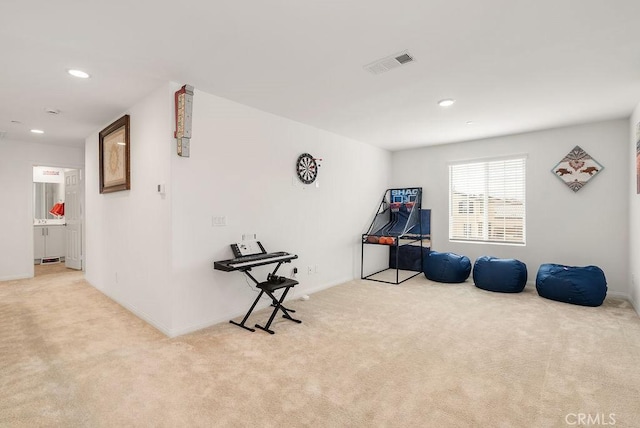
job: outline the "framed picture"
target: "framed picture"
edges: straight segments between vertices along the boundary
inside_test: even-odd
[[[579,146],[575,146],[551,171],[555,175],[567,185],[572,191],[577,192],[582,188],[594,177],[602,171],[604,167]]]
[[[121,191],[130,189],[130,115],[125,115],[108,126],[99,133],[99,169],[100,193],[107,193]]]

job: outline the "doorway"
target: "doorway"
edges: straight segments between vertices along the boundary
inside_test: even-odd
[[[63,272],[68,269],[83,270],[84,257],[83,250],[83,216],[84,192],[83,169],[39,165],[33,167],[33,246],[34,276]]]
[[[34,265],[34,277],[40,277],[48,275],[53,275],[57,274],[70,272],[70,270],[65,266],[64,261],[60,263],[50,264],[38,264]]]

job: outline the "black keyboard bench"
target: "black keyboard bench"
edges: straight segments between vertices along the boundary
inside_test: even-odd
[[[300,283],[294,279],[286,278],[284,282],[276,282],[266,281],[258,283],[256,287],[273,293],[273,292],[279,289],[286,287],[288,289]],[[287,291],[289,290],[284,290]]]
[[[272,305],[274,308],[268,321],[264,327],[255,323],[255,327],[272,334],[276,333],[269,328],[279,310],[283,312],[282,317],[300,324],[301,321],[293,318],[290,314],[295,312],[295,310],[285,308],[282,304],[286,297],[290,289],[299,283],[298,281],[288,278],[286,278],[283,282],[275,281],[265,281],[256,284],[256,287],[260,289],[260,292],[249,310],[240,324],[232,320],[229,322],[231,323],[253,332],[255,329],[245,326],[245,323],[259,301],[263,294],[267,294],[272,300]],[[274,294],[277,290],[284,289],[279,299]]]

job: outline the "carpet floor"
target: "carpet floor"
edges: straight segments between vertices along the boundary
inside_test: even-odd
[[[518,294],[498,294],[477,289],[470,283],[452,285],[430,282],[421,275],[397,286],[356,280],[313,294],[309,300],[288,300],[302,324],[276,317],[273,336],[259,330],[251,333],[226,322],[178,338],[168,338],[87,284],[82,273],[58,268],[28,280],[0,282],[0,427],[337,427],[546,427],[612,425],[623,427],[640,427],[640,319],[627,301],[608,298],[598,309],[576,306],[541,299],[531,287]],[[269,308],[251,315],[250,324],[267,322]]]

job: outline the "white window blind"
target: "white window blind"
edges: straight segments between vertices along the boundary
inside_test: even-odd
[[[449,240],[473,241],[499,243],[526,244],[525,212],[525,181],[526,157],[473,162],[449,165]]]

